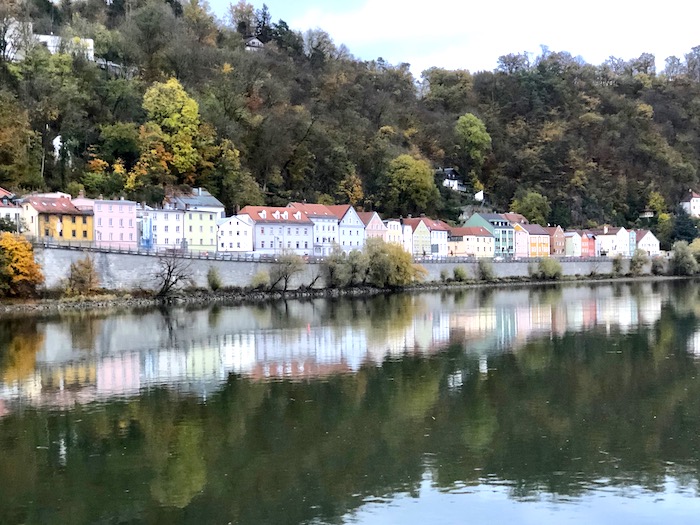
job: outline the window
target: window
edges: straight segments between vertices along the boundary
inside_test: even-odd
[[[261,248],[265,248],[265,241],[261,241]]]
[[[300,242],[298,240],[296,243],[296,247],[298,250],[300,246]]]
[[[156,225],[153,225],[152,228],[152,232],[154,232],[155,233],[157,228]]]
[[[102,226],[102,219],[100,218],[98,218],[98,226]]]
[[[76,217],[74,216],[72,218],[71,216],[71,221],[74,225],[76,222]]]
[[[298,236],[299,232],[299,228],[298,227],[295,229],[295,232]]]
[[[132,241],[133,239],[133,233],[129,233],[129,240]]]
[[[83,238],[87,238],[87,231],[83,231],[82,234]]]
[[[168,232],[168,225],[165,225],[164,228],[164,232]]]
[[[291,228],[287,228],[287,234],[290,235],[291,235]]]
[[[133,221],[134,220],[130,219],[129,220],[128,226],[131,227],[132,227],[133,223]]]
[[[192,227],[190,224],[189,229],[190,234],[193,230],[192,231]]]
[[[168,220],[169,219],[169,215],[170,214],[166,213],[164,215],[165,220]]]
[[[110,206],[109,204],[108,209],[110,212],[113,210],[113,206],[111,205]]]
[[[180,226],[178,226],[180,225],[176,226],[176,230],[175,230],[178,234],[180,231]]]
[[[76,231],[74,228],[72,231],[72,237],[75,238],[77,237],[76,232]]]
[[[203,215],[201,212],[199,215],[199,220],[203,220]]]
[[[123,212],[123,206],[121,205],[119,205],[119,211],[120,213]]]
[[[120,233],[120,241],[121,241],[125,240],[123,238],[123,233]]]
[[[305,241],[304,244],[304,248],[307,249],[308,247],[308,242]]]
[[[108,222],[109,226],[112,226],[113,222],[112,218],[109,218]]]
[[[240,242],[237,243],[237,248],[239,248],[240,250],[241,244],[240,246]]]
[[[214,217],[213,213],[212,215],[211,213],[209,216],[210,221],[213,221]]]
[[[287,248],[291,248],[291,242],[289,241],[287,241]]]
[[[200,226],[199,229],[200,233],[203,233],[203,226]]]
[[[240,232],[238,229],[236,232],[237,237],[238,236],[240,236]]]
[[[113,240],[113,235],[111,232],[109,235],[109,239],[110,241]]]
[[[87,217],[83,216],[85,217],[82,217],[82,222],[83,224],[87,224]]]
[[[189,219],[192,220],[193,218],[193,214],[191,213],[189,213]]]
[[[49,232],[48,228],[45,228],[45,236],[49,236]]]
[[[167,238],[165,238],[165,244],[168,244],[169,243],[169,239]]]
[[[261,227],[261,235],[264,235],[265,233],[265,228],[263,227]]]
[[[119,219],[119,227],[123,228],[123,219]]]

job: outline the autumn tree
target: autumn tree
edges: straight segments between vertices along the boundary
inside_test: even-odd
[[[32,246],[26,238],[9,232],[0,233],[0,295],[12,297],[27,297],[35,294],[37,286],[45,281],[39,265],[35,262]]]
[[[492,142],[491,137],[487,131],[484,123],[477,117],[471,113],[466,113],[458,118],[454,129],[457,142],[457,147],[459,154],[464,163],[465,171],[471,173],[474,178],[478,177],[479,172],[484,162],[487,153],[491,150]]]
[[[397,157],[390,162],[385,172],[379,180],[378,199],[378,204],[387,215],[402,215],[426,213],[430,213],[434,210],[439,198],[439,193],[435,183],[433,171],[427,161],[415,158],[405,154]]]
[[[0,94],[0,186],[13,187],[26,182],[25,177],[29,169],[30,149],[33,137],[26,111],[22,109],[17,100],[8,92],[3,90]]]

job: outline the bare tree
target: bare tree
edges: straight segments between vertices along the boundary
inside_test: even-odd
[[[158,264],[158,269],[155,273],[154,277],[157,285],[157,297],[162,298],[167,297],[183,285],[193,284],[191,262],[182,258],[171,256],[165,257],[159,257]]]
[[[289,283],[292,277],[303,270],[304,266],[304,261],[302,257],[292,252],[282,254],[279,258],[277,262],[270,272],[270,289],[273,289],[281,283],[283,283],[283,291],[287,292]]]

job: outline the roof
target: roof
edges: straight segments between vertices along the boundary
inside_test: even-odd
[[[310,218],[337,218],[337,215],[329,209],[326,205],[293,202],[288,204],[287,208],[293,208],[302,211]]]
[[[683,198],[681,202],[689,202],[693,199],[700,199],[700,194],[699,194],[691,189],[690,188]]]
[[[498,228],[503,229],[513,229],[509,222],[507,218],[503,214],[491,213],[478,213],[474,214],[479,216],[485,220],[490,223],[495,222],[503,222],[507,223],[506,225],[498,226]]]
[[[591,228],[590,232],[597,236],[606,235],[617,235],[622,228],[623,227],[618,227],[606,226],[608,227],[592,229]],[[607,228],[607,232],[605,232],[605,228]]]
[[[402,224],[411,227],[412,231],[415,231],[422,221],[423,222],[424,222],[423,218],[406,218],[401,220]]]
[[[13,194],[7,190],[3,189],[5,188],[0,187],[0,198],[8,197],[8,198],[13,196]]]
[[[520,228],[521,227],[531,235],[545,235],[549,236],[549,232],[543,227],[537,224],[519,224]]]
[[[224,205],[204,188],[196,188],[191,195],[178,195],[174,196],[169,199],[176,204],[177,207],[181,207],[185,209],[196,207],[213,207],[224,208]]]
[[[256,223],[285,223],[308,224],[313,224],[312,222],[303,211],[288,207],[245,206],[237,215],[247,215]]]
[[[351,207],[351,205],[348,204],[344,205],[334,205],[326,206],[340,221],[345,216]]]
[[[652,233],[648,230],[637,230],[635,231],[636,237],[636,242],[639,243],[646,235]]]
[[[432,231],[450,231],[451,227],[443,221],[439,220],[431,219],[432,218],[422,217],[427,227]]]
[[[357,212],[358,215],[362,222],[367,226],[375,215],[379,217],[377,213],[377,212],[372,211],[370,212]]]
[[[29,204],[39,213],[77,215],[92,215],[88,210],[82,211],[77,208],[71,201],[71,200],[64,197],[56,198],[30,196],[23,201]]]
[[[547,234],[551,236],[555,234],[558,228],[562,233],[563,234],[564,233],[560,226],[556,226],[552,227],[551,226],[549,227],[543,227],[543,228]]]
[[[468,236],[487,237],[493,237],[491,233],[485,228],[481,227],[460,227],[456,228],[452,228],[450,231],[450,235],[454,237],[464,237]]]
[[[518,213],[511,212],[502,214],[504,218],[510,222],[510,223],[529,224],[529,220],[526,217]]]

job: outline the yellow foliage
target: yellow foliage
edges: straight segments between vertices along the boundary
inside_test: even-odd
[[[37,285],[43,283],[44,278],[39,265],[35,262],[32,245],[24,237],[11,233],[5,232],[0,235],[0,293],[4,293],[10,296],[23,296],[30,295],[34,292]]]

